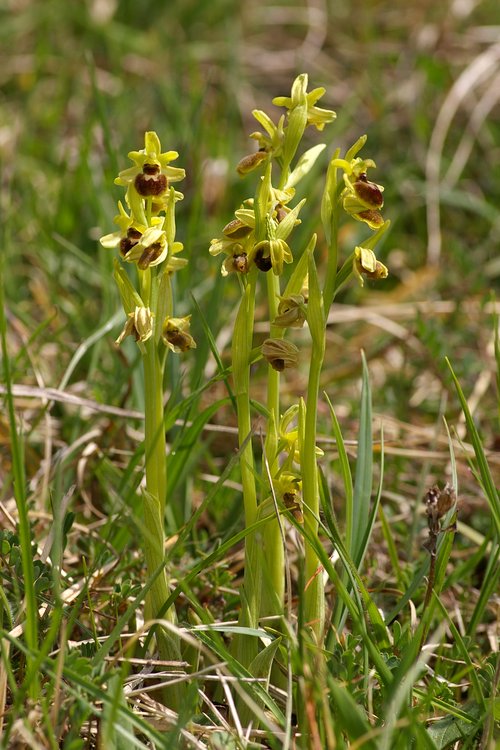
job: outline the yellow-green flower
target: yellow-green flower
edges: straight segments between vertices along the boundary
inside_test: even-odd
[[[221,270],[222,275],[226,276],[232,272],[247,274],[252,262],[254,242],[255,215],[253,209],[242,208],[235,212],[235,218],[224,227],[222,237],[211,240],[209,251],[211,255],[216,256],[222,253],[227,256],[222,265]]]
[[[300,454],[298,448],[299,434],[297,425],[292,425],[299,413],[299,404],[294,404],[283,414],[280,420],[278,433],[279,435],[279,450],[287,452],[291,460],[296,463],[300,463]],[[320,448],[316,446],[315,451],[317,457],[323,457],[324,453]]]
[[[172,274],[179,270],[183,268],[188,264],[188,260],[185,258],[178,258],[177,254],[181,252],[184,248],[183,244],[180,242],[174,241],[172,245],[169,246],[168,251],[166,262],[165,270],[168,274]]]
[[[128,313],[126,322],[122,331],[116,341],[116,345],[120,345],[127,336],[133,335],[136,341],[141,343],[146,341],[153,335],[153,323],[154,317],[149,307],[140,306],[136,306],[133,312]]]
[[[261,110],[254,110],[252,113],[254,117],[264,129],[265,133],[258,131],[251,133],[250,137],[258,142],[260,150],[271,154],[275,157],[280,156],[285,136],[284,126],[285,118],[283,114],[276,125],[266,113]]]
[[[324,94],[326,90],[322,87],[315,88],[307,94],[308,74],[300,74],[293,83],[290,97],[277,97],[273,99],[273,105],[286,107],[289,113],[296,107],[300,106],[304,92],[306,97],[307,107],[307,125],[313,125],[320,131],[324,129],[325,124],[332,122],[336,119],[336,113],[331,110],[321,109],[315,105]]]
[[[139,269],[144,270],[151,266],[159,265],[167,257],[168,249],[165,231],[163,230],[162,226],[153,226],[147,228],[135,244],[134,243],[122,258],[128,262],[136,262]]]
[[[162,339],[165,345],[172,351],[176,353],[186,352],[190,349],[196,348],[196,343],[189,332],[191,315],[182,318],[168,317],[164,321],[162,333]]]
[[[281,498],[284,506],[294,517],[299,524],[304,522],[302,510],[302,500],[301,496],[302,482],[298,473],[287,471],[282,471],[274,482],[274,488],[277,496]]]
[[[380,209],[384,206],[383,192],[384,187],[367,179],[368,169],[377,167],[373,159],[362,159],[356,155],[366,142],[366,136],[362,136],[347,153],[345,159],[337,158],[331,161],[332,167],[341,168],[344,172],[343,176],[345,187],[341,194],[342,203],[345,211],[356,220],[366,223],[371,229],[376,230],[382,226],[384,222]]]
[[[293,256],[291,250],[286,241],[295,225],[299,223],[298,215],[305,201],[305,198],[291,210],[280,201],[272,206],[271,215],[266,215],[266,238],[255,245],[253,252],[253,260],[259,269],[266,272],[272,268],[275,275],[282,275],[284,263],[293,263]]]
[[[99,240],[102,246],[109,249],[119,247],[123,241],[131,242],[131,245],[138,241],[146,227],[136,222],[133,217],[127,213],[121,201],[118,204],[119,214],[114,217],[114,223],[118,225],[119,230],[103,236]],[[125,254],[127,251],[121,253]]]
[[[293,256],[289,247],[285,240],[279,239],[271,239],[269,240],[264,240],[255,245],[254,252],[254,262],[260,270],[267,272],[272,268],[275,275],[281,275],[283,271],[283,263],[293,263]]]
[[[133,185],[138,194],[144,197],[155,197],[160,196],[166,192],[170,183],[185,179],[185,169],[169,166],[171,161],[177,160],[179,154],[175,151],[161,152],[161,145],[157,133],[148,130],[145,134],[145,148],[139,151],[132,151],[127,155],[134,162],[134,166],[120,172],[114,183],[125,186]]]
[[[388,270],[385,265],[378,261],[374,253],[371,249],[361,246],[357,246],[354,251],[353,270],[362,287],[364,284],[364,277],[376,280],[386,279],[388,275]]]
[[[157,265],[163,261],[167,254],[167,245],[165,233],[163,229],[164,217],[153,217],[151,226],[149,227],[134,220],[132,215],[128,215],[121,202],[118,203],[119,213],[114,219],[114,223],[119,226],[119,230],[101,237],[100,242],[103,247],[110,249],[119,247],[121,257],[128,262],[137,262],[139,268],[143,270],[149,266]]]

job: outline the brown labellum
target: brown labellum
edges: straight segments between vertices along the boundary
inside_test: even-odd
[[[139,259],[138,263],[138,267],[142,270],[144,270],[161,255],[162,247],[160,243],[156,242],[146,248]]]
[[[358,179],[353,186],[358,197],[365,203],[372,208],[379,208],[383,206],[384,202],[383,196],[381,190],[375,183],[365,180]]]
[[[255,254],[254,262],[258,269],[264,272],[268,272],[272,267],[272,262],[270,256],[264,256],[264,250],[260,247]]]
[[[161,173],[156,165],[144,165],[143,172],[137,175],[134,181],[135,188],[139,194],[144,197],[157,196],[161,195],[167,190],[168,182],[166,175],[162,174]]]

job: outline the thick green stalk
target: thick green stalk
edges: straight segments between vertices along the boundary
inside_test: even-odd
[[[164,514],[167,490],[166,457],[166,448],[163,415],[163,404],[162,369],[159,362],[155,343],[151,338],[146,344],[146,352],[143,358],[145,390],[145,442],[146,492],[144,498],[145,548],[144,548],[148,574],[152,575],[164,561],[165,538],[164,533]],[[149,600],[151,614],[154,618],[163,606],[169,594],[167,575],[164,570],[156,579],[150,591]],[[162,659],[172,659],[179,658],[179,644],[171,644],[168,648],[158,640]],[[174,608],[170,608],[163,617],[172,622],[176,621]]]
[[[302,460],[302,486],[304,506],[304,521],[306,529],[316,537],[318,532],[319,500],[319,489],[316,450],[317,408],[320,378],[324,354],[324,347],[318,349],[313,340],[306,405],[304,440],[301,452]],[[306,623],[310,625],[319,643],[323,640],[325,611],[323,578],[319,559],[312,546],[306,543],[305,548],[305,572],[306,588],[304,596],[304,615]]]
[[[263,530],[264,574],[262,584],[261,616],[282,615],[284,606],[284,584],[285,580],[284,563],[284,551],[280,528],[279,519],[275,516],[274,504],[271,504],[270,517]],[[274,476],[278,468],[277,463],[276,447],[277,437],[276,432],[280,417],[280,373],[270,366],[268,368],[267,393],[267,407],[271,417],[268,421],[267,427],[266,452],[270,475]],[[279,277],[270,271],[267,275],[267,281],[269,316],[271,321],[275,319],[278,313],[277,295],[279,295]],[[271,338],[283,338],[283,328],[271,326],[270,331]]]
[[[232,350],[233,376],[237,408],[239,445],[240,449],[240,468],[243,491],[245,522],[247,528],[256,522],[258,515],[254,462],[251,435],[252,430],[250,406],[250,358],[253,334],[256,276],[256,269],[248,275],[248,283],[241,301],[235,323]],[[261,587],[261,573],[259,541],[253,531],[245,537],[245,563],[241,610],[239,624],[245,627],[256,628],[258,623]],[[234,645],[235,656],[244,666],[248,667],[257,654],[257,642],[255,637],[235,636]]]

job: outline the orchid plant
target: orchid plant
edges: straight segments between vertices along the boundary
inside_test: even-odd
[[[314,255],[317,237],[314,233],[303,250],[294,243],[294,230],[305,210],[306,198],[296,201],[297,187],[326,147],[321,143],[299,154],[299,147],[306,129],[311,126],[321,131],[336,118],[335,112],[316,106],[325,91],[322,87],[307,91],[308,77],[302,73],[295,80],[289,97],[276,97],[272,103],[286,110],[275,123],[269,114],[257,109],[252,114],[263,130],[251,134],[259,149],[241,159],[236,169],[241,175],[261,171],[254,196],[245,200],[209,248],[212,255],[224,255],[221,271],[224,276],[237,275],[241,290],[241,301],[235,321],[232,348],[233,375],[237,402],[241,471],[246,527],[245,567],[240,622],[243,627],[256,628],[262,617],[280,619],[284,615],[285,575],[282,518],[291,517],[317,539],[320,502],[318,479],[317,415],[320,377],[325,351],[325,336],[328,313],[339,288],[353,276],[363,285],[365,279],[377,280],[387,277],[387,268],[375,257],[374,248],[390,224],[382,218],[383,187],[368,179],[368,170],[376,167],[374,161],[357,156],[367,141],[363,135],[341,159],[338,149],[330,159],[320,213],[329,258],[320,281]],[[252,427],[250,368],[254,360],[254,310],[262,288],[267,298],[269,334],[259,349],[268,366],[265,440],[259,474],[251,441]],[[322,568],[313,545],[304,542],[304,617],[318,646],[323,642],[325,612]],[[311,341],[307,394],[283,414],[279,379],[286,370],[298,367],[301,354],[297,346],[285,333],[308,324]],[[339,269],[338,225],[342,211],[374,232],[361,246],[356,246]],[[257,639],[237,635],[235,653],[244,665],[250,667],[258,652]]]
[[[161,615],[171,623],[175,623],[176,615],[173,606],[163,613],[169,590],[165,562],[165,543],[164,520],[167,497],[167,473],[163,399],[165,363],[169,352],[182,353],[197,346],[189,331],[190,317],[175,318],[171,280],[173,274],[188,263],[178,256],[184,246],[176,240],[175,205],[184,196],[170,184],[185,178],[185,170],[169,164],[179,157],[176,151],[162,152],[159,138],[155,132],[146,132],[144,149],[128,153],[135,165],[119,173],[114,183],[125,188],[125,208],[122,202],[118,203],[119,212],[115,219],[118,230],[100,239],[103,247],[119,250],[114,262],[114,275],[126,316],[125,326],[115,342],[120,345],[127,336],[134,337],[141,354],[144,376],[145,427],[144,445],[145,461],[145,485],[143,489],[144,533],[144,553],[149,577],[153,580],[146,603],[146,613],[150,619]],[[180,660],[180,643],[172,631],[159,626],[156,631],[159,654],[163,660]],[[174,689],[169,696],[169,703],[179,706],[180,701],[179,690]],[[135,268],[134,284],[126,270],[127,264]]]

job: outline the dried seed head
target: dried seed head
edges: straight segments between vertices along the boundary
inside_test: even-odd
[[[261,348],[263,356],[274,369],[280,372],[284,370],[297,367],[299,350],[295,345],[282,339],[273,339],[269,338],[264,341]]]

